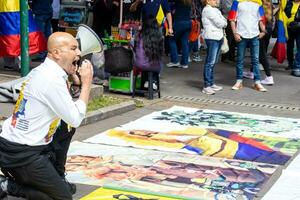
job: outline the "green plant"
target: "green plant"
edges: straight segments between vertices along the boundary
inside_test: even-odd
[[[88,103],[87,112],[92,111],[105,107],[121,103],[122,102],[126,101],[126,99],[124,99],[112,96],[104,95],[103,96],[95,98],[90,102]]]

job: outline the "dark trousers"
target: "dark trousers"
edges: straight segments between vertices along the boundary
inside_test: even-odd
[[[288,66],[291,68],[293,68],[294,62],[294,45],[296,40],[296,36],[294,32],[289,30],[288,28],[288,35],[289,37],[287,41],[287,51],[286,49],[287,54]]]
[[[271,36],[271,34],[266,34],[261,40],[260,38],[260,42],[259,45],[260,43],[259,57],[259,61],[262,65],[264,69],[266,76],[271,76],[270,68],[270,64],[267,56],[267,52],[269,43]]]
[[[37,159],[27,165],[15,168],[7,168],[1,169],[5,174],[9,176],[8,187],[8,194],[18,197],[22,197],[31,200],[72,200],[72,196],[69,184],[64,180],[65,169],[64,166],[66,162],[67,154],[68,149],[73,135],[75,133],[75,129],[68,130],[67,126],[63,121],[60,126],[57,130],[54,136],[53,140],[51,144],[49,144],[49,149],[45,152],[41,152]]]

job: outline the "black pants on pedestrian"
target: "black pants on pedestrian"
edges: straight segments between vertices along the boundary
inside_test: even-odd
[[[2,170],[5,174],[9,176],[8,187],[8,194],[18,197],[22,197],[31,200],[72,200],[72,195],[69,184],[64,180],[65,170],[64,166],[66,162],[67,154],[68,149],[73,135],[75,133],[75,129],[68,130],[68,126],[63,121],[60,126],[57,130],[55,134],[52,142],[47,150],[48,151],[43,152],[32,162],[24,166],[13,168],[2,168]]]
[[[296,35],[295,34],[297,33],[295,33],[289,29],[287,29],[288,31],[288,35],[289,37],[287,41],[287,49],[286,49],[288,64],[289,68],[291,68],[292,69],[294,65],[294,48],[296,39]]]
[[[259,61],[262,65],[264,69],[266,76],[271,76],[270,67],[269,58],[268,60],[267,53],[268,47],[271,36],[271,34],[267,33],[264,37],[260,39],[259,43],[260,47],[259,52]]]

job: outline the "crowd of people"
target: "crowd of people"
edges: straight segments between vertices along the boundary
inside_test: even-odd
[[[71,199],[76,190],[75,185],[68,182],[65,178],[65,169],[66,157],[70,142],[75,130],[84,118],[93,76],[93,68],[91,63],[86,59],[79,68],[78,63],[81,54],[77,40],[69,33],[59,31],[58,26],[59,0],[31,0],[30,5],[35,22],[43,34],[46,42],[47,50],[41,48],[37,59],[42,62],[39,66],[35,68],[26,76],[12,116],[5,120],[0,135],[0,167],[5,176],[0,176],[0,200],[8,194],[29,199],[56,199]],[[214,71],[222,48],[225,32],[230,50],[222,55],[221,62],[236,62],[236,79],[232,89],[239,90],[243,88],[243,77],[251,78],[254,82],[253,88],[258,91],[263,92],[267,91],[262,84],[273,85],[274,81],[270,71],[270,65],[267,54],[270,37],[276,33],[276,14],[279,9],[268,0],[132,0],[127,10],[141,20],[142,26],[135,35],[135,41],[133,47],[136,56],[135,67],[155,72],[158,78],[163,66],[162,59],[163,51],[170,55],[170,62],[165,66],[188,69],[190,61],[200,62],[200,45],[206,45],[206,56],[203,66],[203,93],[211,95],[223,89],[214,82]],[[281,8],[287,17],[287,48],[288,68],[292,70],[292,75],[300,78],[300,0],[289,0],[285,6]],[[92,27],[101,38],[110,33],[112,25],[116,24],[116,14],[120,5],[119,0],[95,0],[93,9],[94,15],[94,22]],[[246,48],[250,48],[251,60],[251,72],[244,72],[244,65]],[[77,100],[73,100],[70,92],[71,87],[81,85],[81,92]],[[15,6],[11,0],[3,0],[0,4],[0,8],[15,10]],[[266,77],[261,81],[259,64],[265,69]],[[0,18],[0,25],[11,23],[4,18]],[[166,18],[166,22],[159,20],[158,13]],[[0,12],[4,17],[10,17],[8,12],[4,14]],[[297,47],[296,54],[294,50],[295,42]],[[10,59],[16,55],[7,55]],[[16,5],[20,1],[14,0]]]

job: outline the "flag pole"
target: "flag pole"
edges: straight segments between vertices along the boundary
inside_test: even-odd
[[[29,31],[28,20],[28,0],[20,0],[20,30],[21,38],[20,42],[21,46],[21,75],[22,77],[26,76],[29,72],[29,53],[28,48],[29,44],[28,35]]]

